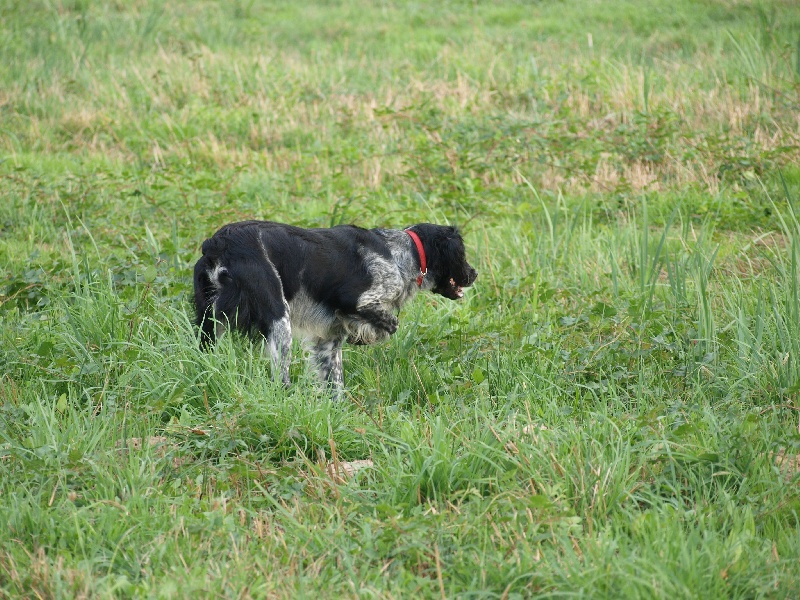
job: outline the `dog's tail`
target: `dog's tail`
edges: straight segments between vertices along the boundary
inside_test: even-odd
[[[256,256],[243,249],[214,236],[203,244],[203,256],[195,266],[194,279],[196,322],[201,331],[201,347],[206,348],[215,342],[218,323],[235,328],[252,336],[259,334],[268,339],[274,323],[286,314],[287,309],[283,299],[283,292],[280,279],[273,267],[263,256]]]

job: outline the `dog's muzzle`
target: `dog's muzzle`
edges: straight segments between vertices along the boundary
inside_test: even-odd
[[[473,284],[477,277],[477,271],[471,267],[465,280],[461,282],[456,282],[455,278],[449,278],[448,287],[443,293],[444,296],[453,299],[459,299],[464,297],[464,288],[469,287]]]

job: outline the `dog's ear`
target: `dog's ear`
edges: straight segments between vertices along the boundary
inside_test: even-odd
[[[443,234],[441,240],[444,257],[451,263],[463,261],[465,251],[462,237],[459,230],[455,227],[451,226],[447,226],[443,228]]]

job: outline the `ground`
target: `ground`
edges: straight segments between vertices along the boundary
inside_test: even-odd
[[[800,221],[800,9],[793,0],[446,2],[115,0],[7,0],[0,13],[0,597],[504,598],[570,596],[591,598],[800,597]],[[318,391],[300,359],[292,365],[293,389],[274,384],[260,346],[229,335],[210,353],[200,352],[191,319],[191,269],[203,240],[228,221],[260,217],[309,227],[345,223],[396,228],[424,221],[459,224],[480,279],[460,303],[422,295],[401,311],[399,330],[387,345],[345,350],[347,399],[337,404]]]

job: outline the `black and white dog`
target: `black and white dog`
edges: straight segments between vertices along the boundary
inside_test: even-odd
[[[355,344],[372,344],[389,338],[399,327],[395,313],[419,290],[428,290],[451,299],[462,298],[464,288],[473,284],[478,274],[466,261],[463,240],[457,228],[430,224],[417,224],[404,230],[376,229],[367,230],[354,226],[339,226],[328,229],[307,229],[266,221],[245,221],[224,226],[202,245],[203,256],[196,264],[194,272],[194,299],[202,347],[212,344],[226,326],[245,332],[255,339],[264,339],[283,383],[289,386],[289,370],[292,336],[303,338],[308,344],[313,361],[323,382],[332,386],[334,397],[340,397],[343,390],[342,345],[345,340]]]

